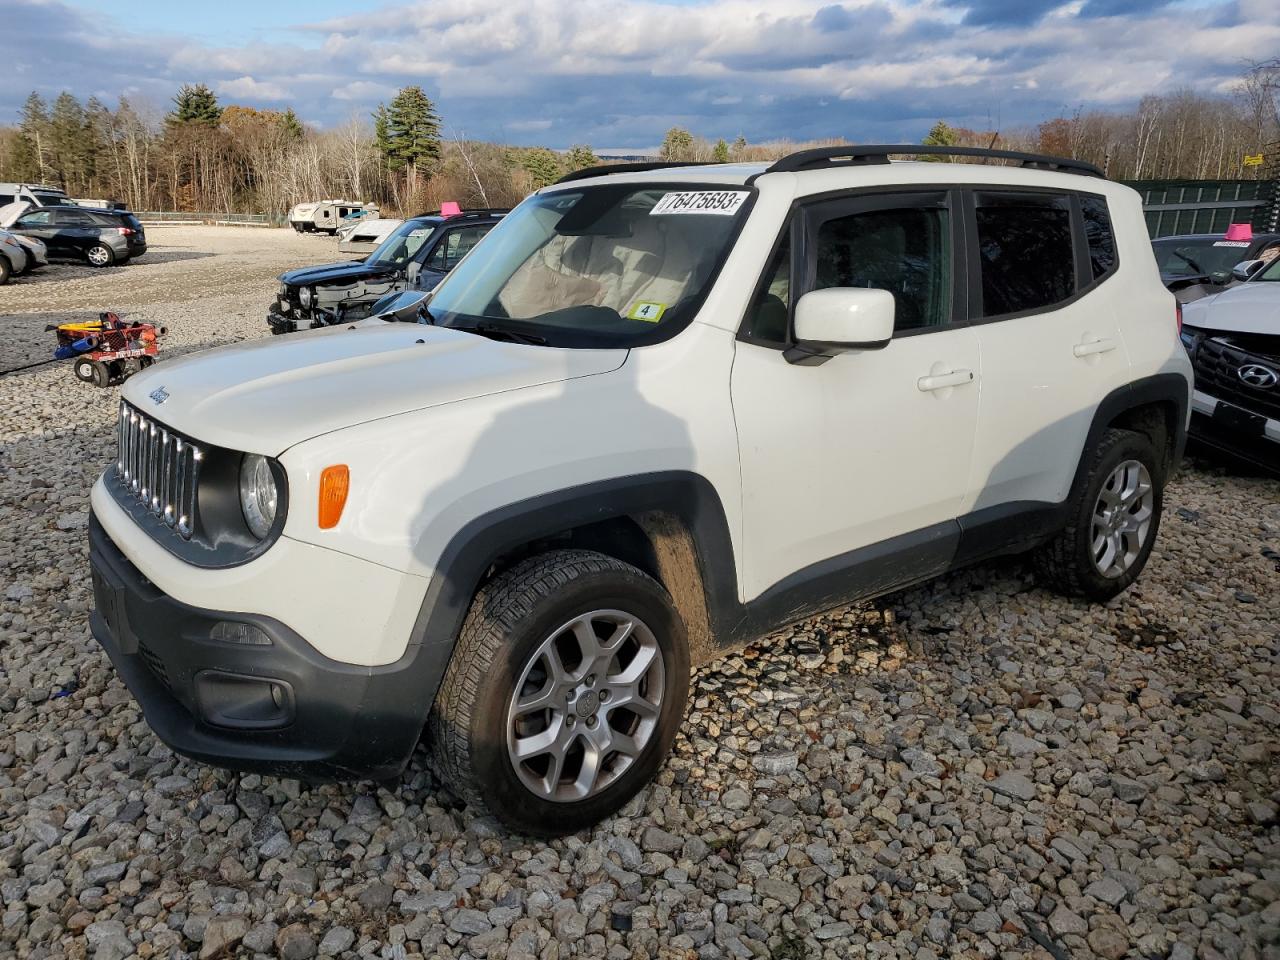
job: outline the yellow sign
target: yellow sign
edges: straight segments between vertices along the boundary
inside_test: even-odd
[[[1263,164],[1264,160],[1264,154],[1256,154],[1254,155],[1245,155],[1243,158],[1243,166],[1259,166]]]

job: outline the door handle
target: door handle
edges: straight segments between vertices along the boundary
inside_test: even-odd
[[[1080,358],[1092,355],[1108,352],[1116,348],[1117,344],[1114,339],[1102,338],[1076,344],[1073,348],[1074,357]]]
[[[957,369],[947,373],[920,377],[917,381],[917,386],[920,391],[927,392],[966,384],[974,381],[974,373],[968,369]]]

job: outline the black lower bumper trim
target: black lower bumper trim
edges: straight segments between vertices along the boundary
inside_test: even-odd
[[[150,727],[174,750],[196,760],[233,769],[312,779],[380,779],[397,776],[406,765],[420,737],[430,704],[420,695],[426,686],[418,675],[425,662],[414,645],[399,662],[383,667],[361,667],[327,659],[289,628],[273,618],[200,609],[172,599],[146,580],[111,541],[95,515],[90,516],[90,546],[96,608],[91,615],[91,630],[139,704]],[[237,643],[213,638],[216,623],[250,624],[257,643]],[[237,696],[236,687],[262,692],[253,716],[226,709],[228,696]],[[271,696],[279,696],[280,722],[271,721]]]
[[[1199,411],[1193,411],[1189,433],[1192,440],[1273,474],[1280,474],[1280,444],[1263,436],[1256,436],[1226,428],[1214,418]]]

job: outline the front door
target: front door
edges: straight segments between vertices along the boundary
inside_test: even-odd
[[[762,280],[737,345],[731,389],[739,440],[743,492],[744,600],[878,556],[876,589],[940,571],[954,545],[955,521],[966,495],[981,381],[980,356],[975,332],[964,325],[964,272],[957,268],[961,234],[955,193],[943,192],[853,195],[800,208]],[[788,363],[782,351],[792,332],[795,301],[807,291],[832,287],[868,287],[890,290],[895,298],[895,335],[885,349],[846,352],[814,367]],[[935,569],[893,563],[914,554],[932,556]]]
[[[42,240],[46,245],[49,257],[68,255],[63,250],[56,235],[57,231],[53,221],[53,208],[44,208],[24,213],[15,223],[12,229],[16,232]]]

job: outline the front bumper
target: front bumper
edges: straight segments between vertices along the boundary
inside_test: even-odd
[[[1196,440],[1271,471],[1280,473],[1280,421],[1252,413],[1197,389],[1193,394],[1190,436]]]
[[[150,727],[174,750],[196,760],[234,769],[313,779],[378,779],[396,776],[407,763],[421,735],[430,701],[423,697],[425,659],[415,645],[396,663],[372,668],[327,659],[285,624],[266,616],[201,609],[170,598],[142,575],[115,545],[93,513],[89,525],[95,609],[91,615],[92,632],[139,703]],[[255,644],[214,638],[250,628]]]

